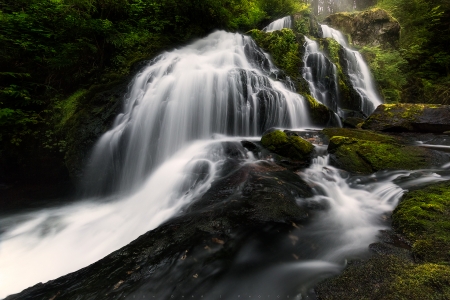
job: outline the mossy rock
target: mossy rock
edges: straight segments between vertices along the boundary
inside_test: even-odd
[[[325,300],[384,299],[400,300],[407,299],[419,300],[426,299],[450,299],[450,266],[427,263],[417,265],[401,257],[393,255],[376,255],[366,261],[358,262],[352,262],[340,276],[326,280],[317,286],[316,291],[319,299]]]
[[[398,143],[372,140],[366,140],[357,138],[341,136],[335,136],[330,139],[328,150],[331,156],[331,163],[337,167],[355,173],[360,173],[367,174],[381,170],[387,169],[396,170],[410,170],[426,168],[441,165],[448,162],[448,156],[431,150],[414,146],[403,145]]]
[[[271,132],[264,135],[261,140],[261,144],[270,151],[287,158],[294,160],[303,160],[308,159],[313,151],[314,147],[312,144],[298,136],[294,135],[288,136],[285,132],[278,130]]]
[[[353,138],[369,141],[374,141],[386,143],[397,143],[399,142],[398,138],[387,135],[365,130],[358,129],[342,128],[327,128],[322,130],[322,133],[330,139],[333,137],[338,136]]]
[[[450,180],[446,182],[432,185],[426,188],[408,193],[393,213],[393,227],[398,231],[406,236],[413,244],[412,250],[415,257],[420,260],[436,263],[443,262],[450,265]]]
[[[379,131],[404,132],[422,132],[441,133],[450,130],[450,105],[419,104],[384,104],[379,106],[365,122],[362,126],[363,129],[367,129]]]
[[[384,49],[395,49],[398,47],[400,38],[400,24],[386,11],[382,9],[376,8],[360,12],[348,13],[345,12],[333,14],[324,19],[324,23],[340,30],[347,35],[354,45],[359,47],[368,46],[379,46]]]

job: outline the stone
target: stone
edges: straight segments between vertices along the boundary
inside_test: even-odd
[[[352,44],[359,47],[370,46],[379,46],[384,49],[393,49],[398,48],[401,27],[399,23],[383,9],[377,8],[361,12],[349,13],[346,12],[333,14],[324,19],[323,23],[339,30],[350,37]]]
[[[442,133],[450,130],[450,105],[420,104],[383,104],[376,109],[363,124],[362,128],[376,131],[395,132],[414,132],[437,133]]]
[[[368,174],[385,169],[398,170],[411,170],[427,168],[434,166],[441,166],[449,161],[449,157],[447,154],[421,147],[402,144],[400,139],[396,140],[387,136],[384,138],[380,135],[370,133],[364,137],[363,132],[357,135],[349,134],[351,137],[334,135],[330,139],[328,149],[330,156],[330,163],[337,167],[352,173]],[[356,129],[352,131],[358,132]]]
[[[308,159],[313,151],[314,147],[311,143],[305,140],[298,136],[294,135],[287,135],[284,131],[277,130],[264,135],[261,140],[261,144],[267,149],[277,154],[290,159],[297,160],[304,160]]]

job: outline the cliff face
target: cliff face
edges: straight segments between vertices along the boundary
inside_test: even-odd
[[[365,46],[379,46],[384,49],[394,49],[398,47],[400,35],[400,24],[384,10],[380,9],[367,10],[367,11],[352,13],[339,13],[333,14],[324,19],[324,23],[332,27],[340,30],[350,38],[353,45],[362,47]]]

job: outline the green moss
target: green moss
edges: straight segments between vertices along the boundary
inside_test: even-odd
[[[264,32],[256,29],[249,31],[249,33],[259,46],[270,53],[274,62],[279,68],[284,70],[291,77],[299,77],[299,69],[302,64],[299,47],[301,46],[298,42],[296,36],[292,30],[284,28],[282,30],[270,32]]]
[[[56,110],[59,111],[59,121],[57,126],[55,127],[60,128],[64,127],[67,122],[70,118],[74,116],[75,113],[82,98],[85,97],[88,91],[84,89],[80,89],[66,99],[59,102],[58,103],[55,107]]]
[[[310,143],[297,136],[288,136],[284,131],[277,130],[264,135],[261,140],[261,144],[269,150],[282,156],[296,160],[302,160],[308,158],[315,147]]]
[[[430,262],[443,262],[450,263],[450,182],[446,182],[408,193],[394,212],[393,217],[393,226],[399,231],[407,236],[413,243],[413,252],[417,258]]]
[[[354,138],[369,141],[375,141],[387,143],[396,143],[399,141],[395,138],[390,136],[377,133],[365,130],[356,129],[342,128],[326,128],[321,132],[329,138],[336,136],[340,136]]]
[[[414,123],[420,123],[422,122],[417,120],[423,115],[424,110],[429,109],[441,109],[442,105],[422,104],[381,104],[376,110],[364,123],[362,127],[363,129],[367,129],[381,131],[398,130],[405,131],[415,131]],[[439,132],[439,128],[434,128],[435,132]]]
[[[385,169],[391,169],[396,170],[400,169],[407,170],[413,170],[427,167],[431,164],[432,159],[427,150],[419,147],[409,146],[393,143],[365,140],[355,138],[335,136],[330,139],[328,150],[333,155],[335,163],[339,167],[351,172],[364,173],[369,173]]]
[[[316,290],[320,299],[334,300],[375,299],[409,300],[438,299],[449,299],[450,295],[450,266],[434,264],[414,264],[403,258],[392,255],[381,256],[377,255],[362,263],[350,264],[343,274],[338,277],[330,279],[320,284]]]

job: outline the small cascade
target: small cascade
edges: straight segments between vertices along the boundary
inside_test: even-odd
[[[324,54],[320,52],[318,43],[306,37],[305,38],[306,41],[305,46],[305,54],[303,59],[304,65],[302,77],[309,83],[309,86],[312,96],[317,100],[328,107],[336,113],[338,112],[339,97],[337,67],[326,58]]]
[[[292,18],[291,16],[287,16],[283,18],[281,18],[279,19],[274,21],[267,26],[263,28],[263,31],[268,32],[270,32],[283,29],[284,28],[292,28]]]
[[[376,90],[374,82],[368,67],[361,55],[358,51],[350,49],[348,44],[342,33],[326,25],[321,25],[323,36],[323,38],[332,38],[338,42],[343,47],[345,51],[346,66],[345,66],[349,76],[354,89],[358,93],[360,100],[360,110],[367,116],[373,112],[378,105],[383,104]]]

